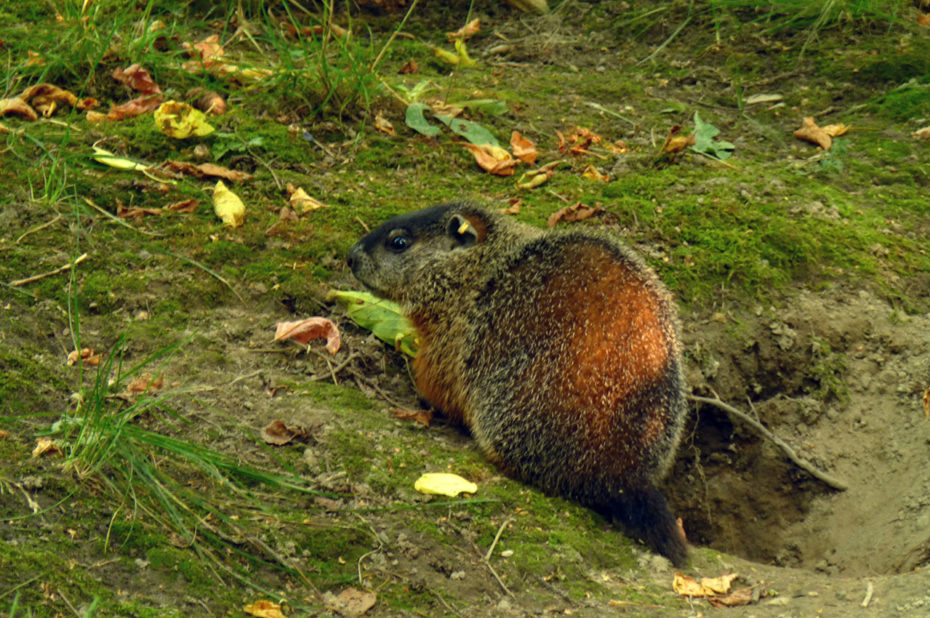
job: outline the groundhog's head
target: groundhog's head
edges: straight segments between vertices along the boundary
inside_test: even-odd
[[[465,203],[451,203],[431,207],[392,218],[375,229],[352,247],[347,256],[347,261],[357,279],[379,296],[393,300],[403,300],[410,291],[413,284],[423,278],[437,275],[447,257],[481,244],[493,223],[489,214],[479,207]]]

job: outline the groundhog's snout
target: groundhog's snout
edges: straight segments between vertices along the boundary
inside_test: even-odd
[[[346,262],[350,269],[355,273],[363,253],[363,250],[360,243],[355,243],[349,250],[346,255]]]

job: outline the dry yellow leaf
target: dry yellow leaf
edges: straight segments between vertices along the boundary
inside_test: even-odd
[[[286,618],[281,609],[281,605],[272,602],[267,600],[258,600],[253,603],[243,607],[243,611],[250,615],[260,618]]]
[[[473,494],[477,492],[478,486],[458,475],[450,473],[425,473],[415,482],[414,489],[420,493],[442,495],[454,497],[461,493],[468,493]]]
[[[244,204],[238,196],[226,187],[222,181],[218,181],[214,188],[214,193],[213,197],[215,214],[228,226],[238,227],[243,224],[245,213],[245,208]]]
[[[167,101],[159,106],[154,113],[155,124],[160,131],[171,138],[182,139],[195,136],[201,137],[213,133],[215,128],[207,122],[205,114],[187,104],[174,101]]]

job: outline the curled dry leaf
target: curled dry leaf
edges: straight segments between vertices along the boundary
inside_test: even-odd
[[[158,166],[173,173],[190,175],[199,178],[219,178],[235,182],[244,182],[252,179],[252,175],[248,173],[235,170],[231,170],[225,167],[211,163],[194,164],[189,162],[169,160]]]
[[[415,421],[429,428],[433,418],[433,414],[431,410],[425,410],[421,409],[413,410],[397,408],[392,408],[391,412],[394,417],[400,420],[410,420]]]
[[[538,155],[534,143],[521,135],[518,131],[514,130],[511,136],[510,143],[513,154],[516,158],[529,165],[535,164]]]
[[[112,76],[115,80],[140,93],[147,95],[161,94],[162,90],[154,81],[148,71],[143,68],[140,64],[134,64],[124,69],[118,68],[114,69]]]
[[[588,129],[583,127],[575,127],[567,138],[557,131],[556,132],[559,138],[559,152],[563,153],[567,151],[574,155],[589,154],[588,149],[592,145],[601,142],[603,138]]]
[[[829,150],[832,146],[832,138],[843,135],[851,129],[848,125],[838,124],[833,124],[820,127],[815,122],[813,117],[805,117],[802,122],[802,127],[794,132],[794,136],[798,139],[816,144],[824,150]]]
[[[385,118],[384,119],[383,110],[379,110],[375,117],[374,124],[375,129],[379,130],[393,137],[395,133],[394,129],[391,123]]]
[[[675,125],[670,129],[665,142],[659,153],[673,155],[683,152],[687,148],[695,144],[696,140],[696,136],[692,134],[685,136],[681,136],[680,132],[682,128],[680,125]]]
[[[419,68],[414,59],[409,59],[398,71],[399,74],[414,74],[419,72]]]
[[[77,97],[70,92],[48,83],[40,83],[29,88],[20,95],[23,100],[29,102],[31,106],[44,116],[47,117],[51,116],[60,104],[66,104],[72,107],[76,107],[78,103]]]
[[[516,162],[509,153],[501,147],[488,144],[483,144],[479,145],[468,143],[461,144],[472,153],[478,165],[483,169],[492,175],[505,176],[513,175]]]
[[[0,99],[0,116],[14,115],[18,115],[30,121],[37,121],[39,116],[35,110],[24,100],[20,97],[11,97],[13,98]]]
[[[182,213],[193,213],[199,204],[198,200],[192,198],[190,199],[184,200],[170,204],[164,207],[164,210]]]
[[[745,587],[734,590],[726,595],[711,596],[707,598],[708,603],[715,607],[731,607],[748,605],[757,601],[760,597],[762,591],[754,587]]]
[[[592,165],[588,165],[583,171],[582,175],[586,178],[592,180],[603,182],[609,182],[610,178],[608,174],[603,174]]]
[[[224,115],[228,110],[228,106],[226,100],[218,93],[214,91],[201,88],[195,88],[188,91],[186,97],[192,100],[194,107],[205,113],[213,115]]]
[[[919,139],[930,140],[930,126],[916,130],[912,135],[915,139]]]
[[[95,353],[94,348],[83,348],[79,351],[73,351],[67,355],[67,363],[70,367],[75,364],[80,360],[84,365],[95,366],[99,365],[100,359],[100,355]]]
[[[51,456],[52,455],[62,456],[63,452],[56,442],[46,437],[41,437],[36,440],[36,445],[33,450],[31,456],[34,458],[45,455]]]
[[[702,578],[699,584],[695,579],[676,572],[673,581],[673,588],[675,592],[681,596],[698,597],[709,597],[728,593],[731,587],[732,583],[739,575],[735,573],[727,574],[714,578]]]
[[[542,185],[552,177],[554,173],[554,169],[561,161],[553,161],[535,170],[530,170],[522,175],[516,184],[517,188],[529,190]]]
[[[425,473],[415,482],[414,489],[421,493],[427,494],[444,495],[450,497],[455,497],[462,493],[468,493],[473,494],[478,491],[478,486],[458,475],[450,473]]]
[[[471,21],[455,32],[447,33],[446,35],[449,41],[454,41],[458,39],[462,39],[466,40],[477,34],[480,30],[480,18],[476,18]]]
[[[107,120],[116,121],[149,113],[156,109],[162,104],[163,100],[162,95],[159,94],[155,95],[144,95],[131,100],[123,104],[111,107],[107,115]]]
[[[327,207],[322,202],[308,195],[304,189],[300,187],[295,187],[289,183],[286,188],[288,196],[288,200],[291,207],[303,214],[315,210]]]
[[[248,614],[260,618],[285,618],[280,605],[267,600],[258,600],[253,603],[243,607],[243,611]]]
[[[203,137],[214,132],[215,128],[207,122],[205,114],[187,104],[174,101],[167,101],[159,106],[154,113],[154,120],[157,128],[167,136],[177,139],[183,139],[193,136]]]
[[[238,227],[243,224],[245,215],[245,208],[244,204],[238,196],[227,188],[225,184],[220,179],[215,186],[213,197],[215,214],[228,226],[234,227]]]
[[[586,219],[602,211],[602,208],[598,206],[590,206],[580,202],[573,205],[565,207],[557,211],[550,216],[547,221],[547,225],[551,228],[560,222],[574,222]]]
[[[153,379],[145,376],[138,378],[130,383],[127,387],[127,393],[132,394],[143,393],[149,391],[158,390],[162,388],[163,384],[163,378],[159,377]]]
[[[341,344],[341,336],[337,326],[331,320],[321,317],[311,317],[306,319],[290,322],[279,322],[276,326],[274,341],[291,339],[303,345],[307,345],[310,341],[319,338],[326,338],[326,349],[331,355],[337,352]]]
[[[297,425],[289,425],[279,420],[275,420],[261,430],[261,436],[264,442],[277,446],[281,446],[289,443],[295,441],[307,443],[312,440],[311,430]]]

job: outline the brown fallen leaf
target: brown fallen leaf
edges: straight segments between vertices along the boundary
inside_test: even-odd
[[[138,97],[120,105],[112,106],[107,114],[107,120],[116,121],[138,116],[152,112],[162,104],[163,100],[162,95],[159,94],[155,95],[146,95]]]
[[[695,144],[696,138],[694,134],[681,137],[680,132],[682,128],[680,125],[674,125],[669,131],[660,153],[663,155],[675,155],[681,153],[687,148]]]
[[[261,437],[265,443],[280,446],[296,441],[304,443],[310,442],[313,438],[311,430],[301,426],[285,424],[283,421],[275,420],[261,430]]]
[[[20,96],[23,100],[27,102],[44,117],[50,117],[60,104],[66,104],[72,107],[76,107],[78,102],[77,97],[70,92],[48,83],[42,83],[33,86],[24,91]]]
[[[164,210],[182,213],[193,213],[199,204],[198,200],[191,198],[183,201],[175,202],[164,207]]]
[[[518,198],[512,198],[509,200],[510,206],[497,210],[498,214],[509,215],[514,215],[519,214],[522,204],[522,200]]]
[[[421,409],[413,410],[397,408],[392,408],[391,412],[394,417],[400,420],[410,420],[415,421],[429,428],[433,418],[433,414],[432,410],[423,410]]]
[[[162,94],[162,90],[154,81],[150,74],[139,64],[133,64],[125,69],[117,67],[113,72],[112,77],[117,81],[136,91],[146,95]]]
[[[924,410],[925,417],[930,417],[930,386],[923,392],[922,402]]]
[[[584,169],[582,174],[584,178],[601,182],[609,182],[610,178],[608,174],[603,174],[592,165],[588,165]]]
[[[824,150],[829,150],[832,146],[832,138],[843,135],[851,129],[848,125],[838,124],[827,125],[823,127],[819,127],[816,123],[813,117],[805,117],[802,122],[802,127],[795,131],[794,136],[798,139],[810,142],[819,146]]]
[[[513,175],[516,162],[508,152],[502,148],[488,144],[477,145],[469,143],[462,143],[462,145],[472,153],[478,165],[490,174],[500,176],[508,176]]]
[[[220,178],[234,182],[242,182],[251,180],[253,176],[248,173],[235,170],[231,170],[225,167],[211,163],[206,163],[196,164],[189,162],[182,161],[168,160],[159,165],[158,167],[174,173],[188,175],[200,178]]]
[[[445,34],[450,42],[459,39],[467,40],[476,34],[480,31],[480,18],[475,18],[457,31]]]
[[[711,596],[707,597],[708,603],[715,607],[734,607],[747,605],[758,601],[761,591],[754,587],[743,587],[745,588],[734,589],[731,593],[724,595]]]
[[[318,200],[308,195],[304,189],[300,187],[294,187],[291,183],[287,183],[286,189],[288,197],[288,201],[291,207],[303,214],[315,210],[326,207],[326,205]]]
[[[197,43],[182,42],[182,46],[192,58],[199,60],[196,64],[205,68],[209,68],[225,55],[225,51],[219,41],[219,35],[214,34],[206,37]]]
[[[912,135],[915,139],[919,139],[930,140],[930,126],[918,129]]]
[[[34,458],[45,455],[52,455],[63,456],[64,453],[57,443],[50,439],[45,437],[41,437],[36,440],[36,445],[33,450],[31,456]]]
[[[566,139],[558,130],[556,132],[560,139],[559,152],[562,153],[568,152],[574,155],[591,154],[587,149],[592,145],[601,142],[603,138],[586,128],[582,127],[575,127]]]
[[[83,348],[79,351],[72,351],[67,358],[67,364],[70,366],[74,365],[80,359],[83,364],[91,366],[95,366],[99,365],[100,359],[100,355],[95,353],[94,348]]]
[[[283,614],[280,605],[267,600],[257,600],[251,604],[244,606],[243,611],[248,614],[260,618],[285,618],[285,614]]]
[[[371,591],[362,591],[351,587],[344,590],[336,597],[330,593],[323,596],[326,604],[346,618],[358,618],[364,614],[376,604],[377,600],[377,595]]]
[[[550,216],[547,221],[547,225],[551,228],[560,222],[574,222],[586,219],[602,211],[602,208],[598,206],[590,206],[578,201],[575,205],[565,207],[557,211]]]
[[[121,218],[128,219],[130,218],[138,221],[147,215],[152,215],[159,216],[163,214],[162,208],[146,207],[139,207],[133,206],[127,207],[123,205],[121,201],[117,198],[116,203],[116,215]]]
[[[341,344],[341,336],[337,326],[331,320],[321,317],[311,317],[302,320],[287,322],[279,322],[276,327],[274,341],[279,341],[289,339],[293,340],[303,345],[307,345],[313,339],[326,338],[326,349],[331,355],[337,352]]]
[[[374,128],[393,137],[395,133],[393,126],[383,115],[383,110],[379,110],[377,113],[373,124]]]
[[[39,117],[37,113],[26,101],[19,97],[12,97],[10,98],[0,99],[0,116],[17,115],[22,117],[30,121],[37,121]]]
[[[419,72],[419,68],[414,59],[409,59],[398,71],[399,74],[414,74]]]
[[[538,155],[534,143],[521,135],[518,131],[514,130],[511,135],[510,144],[514,156],[521,161],[529,165],[534,165]]]
[[[192,101],[192,105],[197,109],[206,113],[214,115],[224,115],[228,110],[228,106],[226,100],[218,93],[214,91],[201,88],[195,88],[188,91],[186,97]]]
[[[161,389],[163,385],[163,378],[159,377],[153,379],[146,376],[142,376],[131,382],[126,389],[129,394],[134,394],[157,390]]]
[[[9,432],[6,430],[0,430],[0,439],[4,439],[10,436]]]

